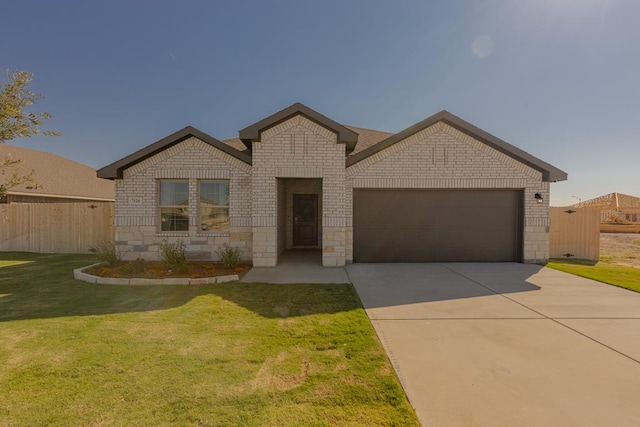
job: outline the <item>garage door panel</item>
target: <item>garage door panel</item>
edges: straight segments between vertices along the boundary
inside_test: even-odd
[[[466,261],[520,261],[522,241],[522,191],[518,190],[374,190],[354,189],[354,262],[431,262]]]

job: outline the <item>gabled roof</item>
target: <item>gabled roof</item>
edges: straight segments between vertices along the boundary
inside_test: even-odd
[[[201,131],[190,126],[184,128],[137,151],[97,171],[98,178],[113,179],[118,179],[122,178],[123,171],[128,168],[160,152],[193,136],[214,147],[248,164],[251,164],[251,157],[245,153],[241,152]]]
[[[290,118],[297,115],[302,115],[337,134],[337,143],[346,143],[346,151],[348,155],[355,149],[358,138],[358,133],[300,103],[296,103],[260,121],[239,131],[240,138],[247,148],[251,151],[252,141],[260,141],[262,132],[285,121]]]
[[[338,143],[346,143],[346,167],[351,166],[439,122],[443,122],[502,153],[541,172],[544,181],[562,181],[567,179],[567,173],[496,137],[444,110],[396,134],[343,125],[338,123],[300,103],[296,103],[254,124],[243,129],[239,133],[240,139],[236,138],[220,141],[194,128],[189,126],[97,171],[98,177],[109,179],[121,178],[124,170],[164,150],[193,136],[250,165],[252,164],[251,149],[253,141],[259,141],[262,132],[297,115],[301,115],[328,129],[336,134]]]
[[[360,152],[348,158],[346,163],[347,167],[357,163],[439,122],[443,122],[501,152],[541,172],[543,176],[543,181],[563,181],[567,179],[567,173],[494,136],[469,123],[447,111],[443,110],[408,128],[383,140]]]
[[[380,131],[357,127],[349,125],[343,125],[347,128],[357,133],[358,135],[358,139],[356,147],[349,155],[354,155],[379,142],[394,134],[388,132]],[[251,155],[251,154],[243,143],[239,138],[223,139],[222,142],[237,150]]]
[[[6,144],[0,144],[0,159],[4,160],[7,155],[11,156],[13,160],[21,160],[19,175],[25,175],[34,170],[34,182],[28,183],[8,189],[7,194],[14,195],[48,197],[85,200],[114,200],[115,189],[114,184],[96,177],[96,170],[88,166],[54,154]]]
[[[393,135],[393,133],[380,131],[369,129],[357,127],[349,125],[345,125],[345,126],[358,134],[358,140],[355,149],[348,155],[352,156],[389,137]]]

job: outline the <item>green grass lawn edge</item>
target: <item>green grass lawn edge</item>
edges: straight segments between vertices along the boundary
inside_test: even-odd
[[[544,266],[554,269],[619,287],[640,293],[640,269],[603,262],[599,262],[595,263],[591,261],[583,260],[549,259],[551,260]]]

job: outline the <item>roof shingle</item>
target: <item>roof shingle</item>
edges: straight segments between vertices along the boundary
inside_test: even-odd
[[[26,174],[34,170],[34,183],[28,183],[13,188],[8,191],[9,194],[29,194],[41,196],[98,200],[114,200],[115,189],[114,182],[96,178],[96,170],[88,166],[54,154],[0,143],[0,159],[4,160],[9,154],[12,159],[21,161],[20,174]]]

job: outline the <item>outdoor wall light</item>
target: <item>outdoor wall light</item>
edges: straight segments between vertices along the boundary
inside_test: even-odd
[[[543,202],[543,198],[541,194],[542,193],[535,193],[534,197],[536,201],[538,204],[542,204]]]

